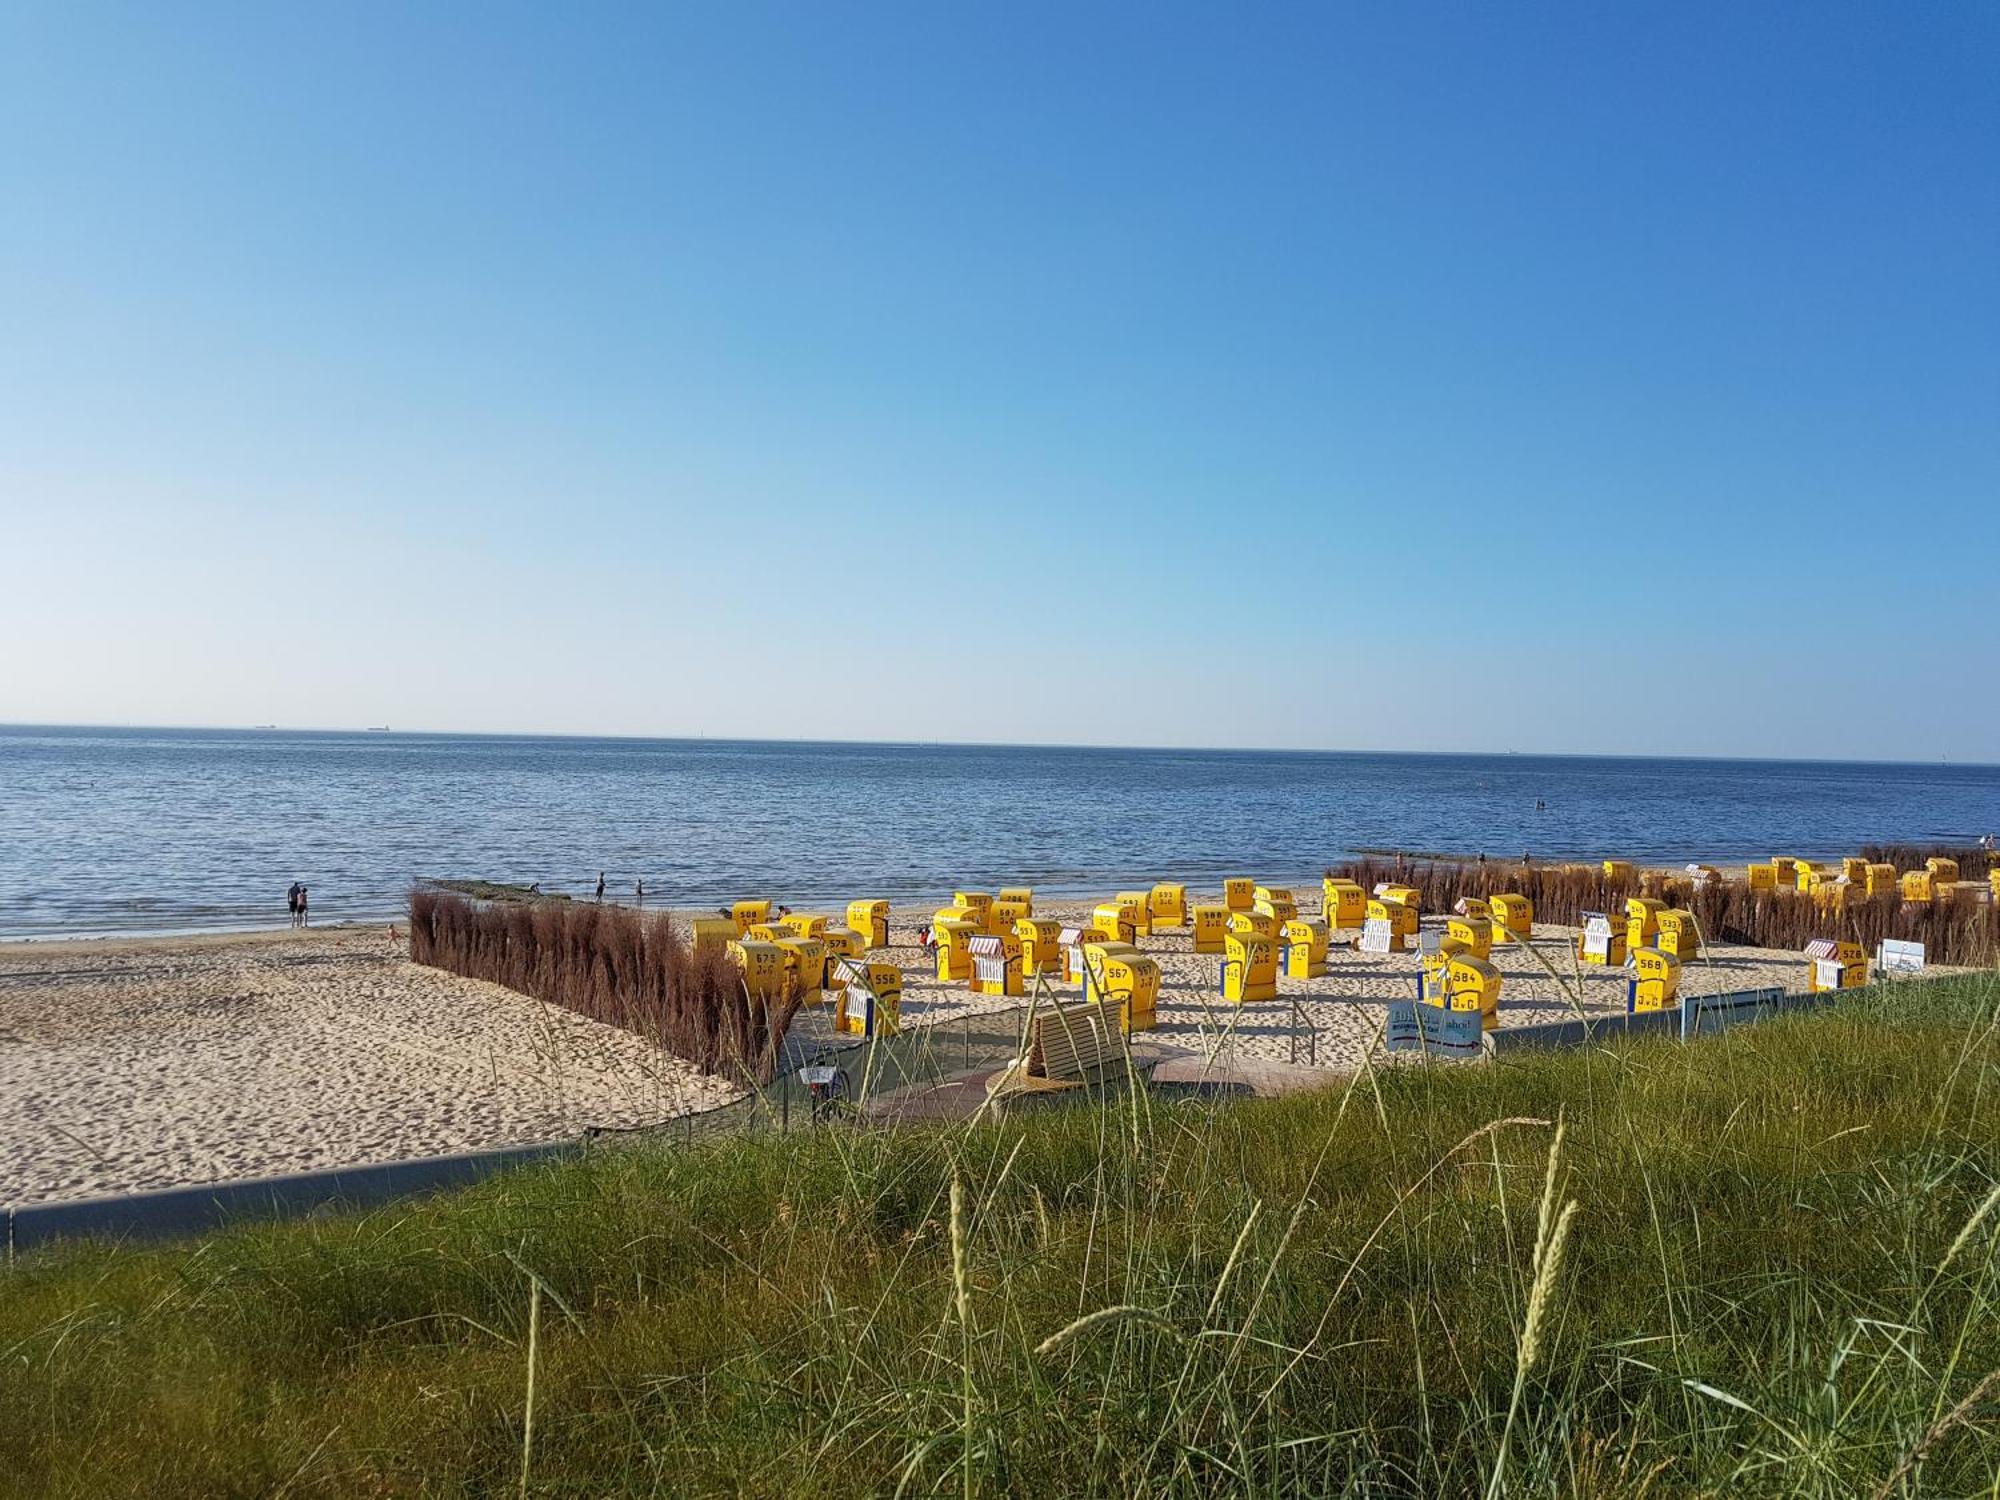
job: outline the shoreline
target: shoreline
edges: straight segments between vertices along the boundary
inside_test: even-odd
[[[406,924],[406,914],[393,918],[352,918],[298,929],[282,924],[265,927],[240,927],[148,930],[28,937],[0,936],[0,959],[47,954],[52,951],[79,952],[97,950],[153,949],[164,952],[177,948],[197,948],[258,941],[300,941],[323,935],[353,935],[386,927],[392,920],[400,927]]]
[[[290,930],[287,922],[275,916],[268,924],[177,926],[0,932],[0,955],[17,948],[279,934]],[[1053,902],[1087,904],[1103,898],[1116,889],[1146,887],[1166,878],[1182,879],[1190,891],[1220,883],[1220,874],[1175,875],[1106,876],[1082,883],[1038,884],[1031,878],[992,878],[991,885],[1026,885]],[[1317,891],[1328,867],[1361,859],[1397,859],[1426,864],[1478,864],[1483,858],[1478,854],[1369,848],[1346,852],[1310,872],[1266,872],[1258,882]],[[353,929],[407,921],[407,898],[384,910],[341,910],[304,931]],[[1629,859],[1639,870],[1681,875],[1688,863],[1711,863],[1728,879],[1740,879],[1749,860],[1718,857],[1697,861],[1672,856],[1604,856]],[[737,892],[737,896],[766,896],[799,909],[844,910],[848,897],[789,893],[776,888]],[[890,901],[892,907],[931,909],[951,905],[953,889],[884,894],[879,888],[860,894]],[[651,890],[643,910],[711,914],[727,897],[708,902],[677,896],[655,901]],[[1532,864],[1596,863],[1595,857],[1534,854]],[[1843,856],[1838,853],[1799,848],[1793,857],[1830,862]],[[1518,856],[1486,855],[1483,862],[1501,867],[1520,863]],[[587,892],[548,892],[581,904],[593,904]],[[618,892],[608,891],[604,904],[629,907],[632,903]],[[956,888],[976,888],[980,881],[970,877]],[[1916,839],[1924,847],[1961,847]]]

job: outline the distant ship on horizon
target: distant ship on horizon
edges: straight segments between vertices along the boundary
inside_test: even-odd
[[[365,732],[374,733],[384,733],[391,732],[389,726],[385,725],[379,726],[367,726]]]

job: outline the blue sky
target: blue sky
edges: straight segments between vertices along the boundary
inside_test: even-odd
[[[1138,6],[0,5],[0,555],[0,720],[1327,747],[2000,758],[2000,7],[1653,5]]]

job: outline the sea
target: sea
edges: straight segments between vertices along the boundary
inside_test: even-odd
[[[1869,842],[1969,843],[2000,828],[2000,768],[1993,765],[833,743],[265,731],[0,727],[0,938],[180,932],[283,924],[288,885],[307,883],[315,921],[392,919],[423,879],[479,878],[586,896],[603,873],[608,897],[692,908],[756,894],[803,906],[866,896],[906,901],[1010,883],[1079,896],[1165,879],[1212,884],[1229,874],[1304,883],[1352,852],[1376,849],[1725,863],[1780,854],[1835,855]]]

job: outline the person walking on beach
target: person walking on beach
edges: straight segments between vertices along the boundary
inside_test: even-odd
[[[606,886],[604,873],[600,872],[596,883],[595,898],[600,904],[603,900]]]
[[[299,926],[302,887],[299,882],[294,881],[289,888],[287,894],[287,901],[289,925],[295,927]]]
[[[304,927],[309,926],[308,887],[302,883],[298,886],[297,909],[297,925]]]
[[[642,907],[643,905],[645,893],[642,879],[635,882],[635,906]]]

